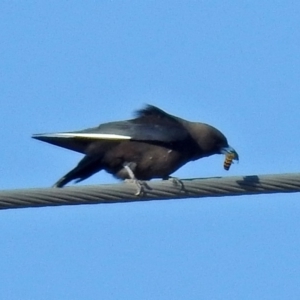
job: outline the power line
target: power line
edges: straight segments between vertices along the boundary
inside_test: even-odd
[[[234,196],[275,193],[291,193],[300,191],[300,173],[294,173],[290,174],[257,175],[247,176],[221,177],[187,179],[181,180],[183,187],[179,183],[175,184],[172,180],[146,182],[147,186],[145,195],[135,197],[136,185],[132,183],[109,184],[88,186],[75,186],[63,188],[47,188],[8,190],[0,191],[0,209],[35,207],[67,205],[131,202],[138,201],[161,200],[191,198]]]

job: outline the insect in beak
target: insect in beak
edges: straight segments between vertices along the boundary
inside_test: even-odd
[[[233,153],[230,153],[226,154],[224,162],[224,166],[223,164],[225,170],[227,171],[229,170],[234,158],[235,158],[235,155]]]
[[[224,169],[228,171],[230,169],[231,165],[233,162],[233,160],[237,160],[238,162],[239,158],[238,153],[231,147],[230,146],[222,149],[222,153],[226,154],[225,155],[225,158],[223,166],[224,166]]]

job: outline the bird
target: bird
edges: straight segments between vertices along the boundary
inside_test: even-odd
[[[229,145],[227,139],[223,133],[214,127],[205,123],[192,122],[170,114],[155,106],[149,104],[135,113],[135,118],[123,121],[105,123],[98,126],[78,131],[52,133],[34,134],[32,138],[81,153],[85,155],[76,167],[59,179],[53,186],[59,188],[64,186],[73,180],[77,183],[86,179],[99,171],[104,170],[118,179],[133,181],[137,187],[137,195],[144,193],[144,181],[159,178],[165,180],[170,179],[172,174],[188,162],[193,161],[216,154],[225,154],[226,158],[229,156],[238,161],[239,156],[235,149]]]

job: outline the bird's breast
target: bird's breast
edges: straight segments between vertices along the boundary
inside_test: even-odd
[[[132,170],[136,178],[142,180],[149,180],[153,178],[164,178],[168,176],[188,161],[182,152],[173,149],[167,145],[160,145],[151,143],[130,141],[124,141],[107,151],[103,160],[104,162],[104,169],[118,178],[123,179],[128,179],[128,173],[124,169],[124,165],[135,165],[134,169]]]

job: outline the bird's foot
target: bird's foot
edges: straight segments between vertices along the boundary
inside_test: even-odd
[[[132,183],[136,185],[137,190],[135,194],[137,196],[143,196],[146,192],[145,193],[145,188],[148,188],[147,184],[145,182],[135,179],[125,179],[125,183],[126,182]]]
[[[145,193],[145,187],[148,188],[148,187],[146,183],[137,179],[136,178],[131,168],[135,168],[136,165],[133,163],[125,163],[123,166],[125,170],[126,170],[128,175],[130,179],[125,179],[125,181],[134,183],[135,184],[137,188],[137,192],[134,194],[137,196],[143,196]]]
[[[167,177],[162,179],[164,180],[168,180],[172,181],[173,185],[174,185],[180,188],[180,190],[184,190],[184,185],[182,181],[181,179],[180,181],[180,179],[176,177],[169,176]]]

